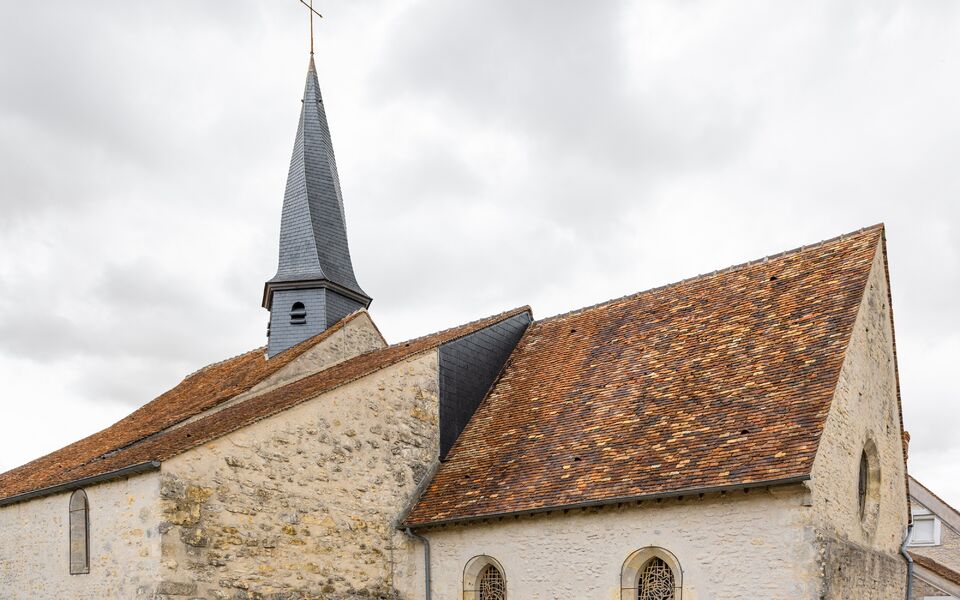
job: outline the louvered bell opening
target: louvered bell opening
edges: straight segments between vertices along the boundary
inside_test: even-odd
[[[307,310],[302,302],[297,302],[293,304],[290,313],[290,325],[300,325],[306,323]]]

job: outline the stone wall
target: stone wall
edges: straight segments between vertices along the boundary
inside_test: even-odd
[[[612,600],[621,599],[620,575],[623,563],[633,552],[648,546],[659,546],[675,554],[682,570],[683,600],[741,600],[745,598],[818,599],[819,575],[816,565],[812,526],[804,525],[806,490],[801,486],[712,495],[597,509],[561,511],[543,515],[508,518],[464,526],[450,526],[423,532],[431,541],[433,577],[432,591],[434,600],[461,600],[464,567],[473,556],[489,555],[502,564],[510,598],[521,600],[552,600],[558,598]]]
[[[882,259],[882,250],[878,250],[844,362],[812,472],[812,506],[824,577],[824,593],[827,598],[862,598],[903,597],[907,566],[898,552],[906,530],[908,511],[905,470],[893,349],[892,323],[887,284]],[[869,440],[876,447],[879,469],[876,500],[868,509],[866,518],[861,520],[858,497],[858,477],[861,453]]]
[[[162,467],[162,584],[165,598],[243,599],[248,598],[300,599],[394,598],[394,585],[410,598],[419,588],[414,558],[420,548],[395,528],[397,519],[438,457],[438,373],[436,350],[416,356],[165,462]]]
[[[68,538],[68,508],[71,491],[0,508],[0,530],[2,537],[0,548],[0,600],[36,600],[65,599],[130,600],[138,598],[150,599],[156,585],[160,559],[160,537],[156,528],[159,510],[159,474],[149,473],[84,488],[89,502],[90,542],[90,573],[70,576]]]

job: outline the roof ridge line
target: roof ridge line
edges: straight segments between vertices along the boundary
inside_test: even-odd
[[[497,322],[525,312],[530,312],[532,317],[532,308],[528,305],[523,305],[510,310],[505,311],[449,327],[433,332],[392,344],[387,346],[387,348],[404,346],[435,336],[450,332],[456,329],[465,328],[475,325],[487,320],[497,319]],[[470,334],[464,334],[450,339],[450,341],[462,338]],[[366,353],[375,352],[382,349],[376,349]]]
[[[684,284],[705,279],[776,259],[800,253],[805,250],[813,249],[879,228],[882,229],[886,226],[882,222],[869,226],[863,227],[857,230],[839,235],[813,243],[748,261],[689,277],[673,282],[634,292],[586,306],[540,319],[534,322],[538,323],[547,322],[573,316],[591,310],[619,302]]]
[[[261,346],[256,348],[213,362],[199,368],[187,374],[181,379],[180,383],[196,375],[206,371],[212,368],[238,358],[261,350],[265,350],[267,346]]]
[[[109,450],[108,451],[94,457],[78,466],[81,467],[118,453],[130,447],[153,438],[166,432],[177,428],[200,416],[203,413],[199,413],[182,419],[160,430],[139,438],[133,440],[128,443]],[[318,337],[332,332],[337,329],[342,329],[349,322],[358,316],[361,312],[365,312],[367,309],[357,309],[342,319],[332,326],[300,343],[304,344]],[[208,369],[227,362],[236,358],[259,351],[265,351],[267,346],[263,346],[254,349],[206,366],[185,377],[184,380]],[[228,402],[247,392],[241,392],[241,393],[231,397],[216,406],[212,407],[206,411],[202,412],[210,412]],[[297,382],[295,381],[284,385]]]
[[[366,352],[330,367],[334,369],[361,357],[380,352],[384,352],[393,348],[409,345],[423,339],[441,335],[455,329],[464,328],[500,317],[495,323],[532,310],[529,305],[520,307],[412,339],[404,342]],[[459,339],[475,332],[469,332],[442,342],[401,355],[379,367],[364,370],[321,393],[330,392],[368,376],[377,371],[385,369],[422,354],[445,343]],[[97,462],[136,445],[165,436],[180,427],[172,426],[141,438],[125,446],[100,455],[72,469],[72,471]],[[263,421],[292,407],[276,408],[265,413],[233,431]],[[290,382],[266,393],[272,393],[301,383],[307,379],[319,375],[325,371],[320,371],[310,376]],[[228,411],[243,405],[247,402],[257,400],[263,396],[254,396],[223,410]],[[218,413],[211,413],[183,426],[186,426],[212,418]],[[311,396],[296,402],[293,406],[301,404],[315,397]],[[161,462],[166,459],[155,458]]]
[[[266,344],[258,347],[206,365],[184,376],[181,383],[185,380],[207,370],[245,355],[260,351],[265,352],[267,348]],[[323,334],[342,327],[348,322],[354,319],[359,313],[366,309],[357,309],[330,327],[305,340],[307,342]]]
[[[494,322],[498,322],[525,312],[532,312],[532,309],[527,305],[492,315],[438,331],[382,348],[378,348],[360,354],[330,367],[332,368],[363,356],[385,351],[391,348],[404,346],[408,346],[416,342],[430,337],[439,336],[455,329],[467,328],[485,321],[503,317]],[[77,468],[92,464],[98,461],[116,454],[128,448],[161,436],[189,423],[193,418],[196,423],[212,416],[221,411],[215,411],[203,416],[195,415],[186,418],[160,430],[132,441],[125,445],[114,448],[91,459],[77,466]],[[449,340],[435,344],[409,355],[387,364],[387,367],[427,351],[435,347],[461,338],[474,332],[470,332],[454,337]],[[342,383],[341,386],[371,374],[378,369],[370,371],[365,371],[349,381]],[[348,320],[366,310],[364,309],[359,309],[338,323],[345,325]],[[296,384],[304,379],[304,378],[289,382],[274,389],[277,390]],[[248,401],[260,398],[259,395],[244,400],[233,406],[238,406]],[[220,410],[229,410],[230,406]],[[334,328],[329,328],[324,332],[329,331]],[[313,374],[316,375],[323,371]]]

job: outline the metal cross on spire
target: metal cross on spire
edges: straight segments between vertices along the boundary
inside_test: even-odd
[[[314,53],[314,35],[313,20],[315,14],[318,17],[323,18],[323,16],[313,8],[313,0],[309,0],[309,2],[303,0],[299,0],[301,4],[302,4],[309,9],[310,21],[310,51],[311,57]]]

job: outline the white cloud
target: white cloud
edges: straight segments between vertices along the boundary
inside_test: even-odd
[[[318,63],[340,168],[355,266],[362,287],[374,296],[373,313],[390,340],[401,339],[526,303],[542,317],[886,221],[906,424],[913,433],[912,468],[929,486],[960,505],[950,469],[960,452],[949,368],[960,359],[960,328],[954,304],[960,288],[960,112],[959,6],[949,2],[865,1],[843,2],[607,2],[589,7],[576,2],[444,2],[368,0],[330,6],[318,28]],[[11,467],[93,431],[173,385],[188,371],[263,344],[266,314],[259,306],[262,283],[274,273],[280,206],[306,64],[306,16],[296,1],[242,0],[229,8],[181,0],[153,4],[94,1],[75,5],[16,4],[0,23],[0,375],[5,382],[0,423],[0,469]]]

